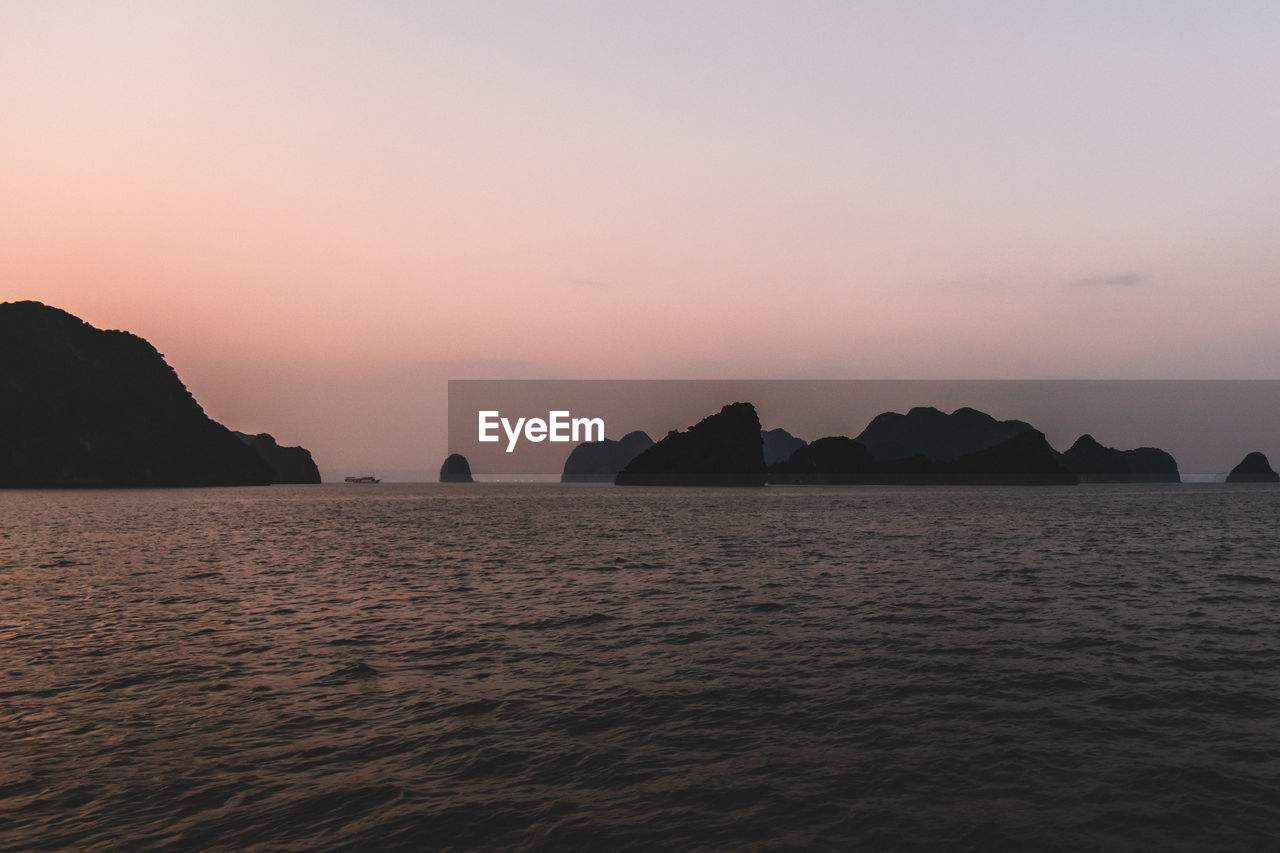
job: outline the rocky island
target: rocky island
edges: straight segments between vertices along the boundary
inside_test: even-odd
[[[985,413],[966,407],[947,414],[933,407],[916,407],[903,414],[889,411],[876,416],[856,439],[840,436],[823,438],[797,450],[790,458],[771,467],[769,482],[777,484],[976,484],[1037,485],[1075,484],[1080,478],[1065,468],[1043,434],[1025,422],[1014,420],[999,421]]]
[[[1041,485],[1078,484],[1079,476],[1065,467],[1042,433],[1022,421],[999,421],[977,410],[962,408],[948,415],[931,408],[914,408],[905,415],[889,412],[878,415],[856,440],[836,435],[806,444],[784,433],[796,448],[788,458],[766,468],[763,449],[769,434],[760,432],[755,408],[748,403],[733,403],[684,432],[673,432],[634,459],[616,476],[618,485],[733,485],[790,484],[956,484]]]
[[[267,485],[277,474],[262,455],[224,426],[209,418],[159,352],[148,341],[127,332],[100,330],[66,312],[35,301],[0,303],[0,488],[154,487]]]
[[[653,445],[652,439],[643,431],[637,430],[628,433],[619,440],[605,439],[601,441],[584,442],[573,448],[565,462],[560,482],[614,482],[618,474],[639,454]]]
[[[772,468],[775,464],[788,459],[798,450],[806,445],[806,441],[790,434],[787,430],[779,428],[766,431],[762,431],[763,453],[766,466]]]
[[[846,436],[832,436],[818,439],[798,449],[787,459],[774,464],[770,469],[769,482],[775,484],[848,484],[866,482],[876,476],[880,464],[862,444]]]
[[[1092,435],[1086,434],[1079,437],[1076,441],[1061,457],[1064,465],[1080,476],[1082,482],[1181,482],[1177,464],[1172,456],[1159,448],[1145,447],[1123,451],[1102,445]]]
[[[937,461],[952,461],[964,455],[987,449],[1034,428],[1029,424],[1019,420],[1000,421],[983,412],[965,406],[947,414],[933,407],[914,407],[906,413],[886,412],[876,416],[855,439],[877,460],[886,461],[920,456]]]
[[[468,460],[462,454],[452,453],[445,459],[440,469],[439,482],[444,483],[473,483],[474,481]]]
[[[709,416],[682,432],[673,431],[630,461],[614,480],[617,485],[699,485],[722,486],[764,486],[767,476],[759,418],[753,405],[744,401],[725,405],[718,413]]]
[[[889,460],[878,460],[858,441],[841,436],[820,439],[799,450],[787,461],[774,466],[770,473],[769,483],[815,485],[834,484],[897,485],[1072,485],[1080,479],[1062,465],[1042,433],[1030,427],[990,447],[964,454],[954,459],[935,459],[921,453]]]
[[[1280,475],[1272,469],[1267,458],[1263,453],[1255,451],[1248,454],[1227,476],[1226,483],[1263,483],[1280,482]]]

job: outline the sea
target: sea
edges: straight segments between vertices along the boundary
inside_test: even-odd
[[[1211,484],[1053,487],[777,487],[732,489],[495,483],[110,491],[0,491],[0,848],[8,850],[1059,850],[1258,851],[1280,847],[1280,486]]]

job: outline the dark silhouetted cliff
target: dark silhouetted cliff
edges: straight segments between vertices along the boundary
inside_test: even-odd
[[[637,430],[626,434],[618,441],[609,439],[581,443],[572,450],[566,460],[560,482],[613,482],[619,472],[639,454],[653,445],[653,441],[645,432]]]
[[[440,483],[470,483],[474,482],[468,460],[463,455],[455,453],[449,455],[444,461],[440,470]]]
[[[1226,481],[1230,483],[1245,483],[1280,482],[1280,476],[1271,467],[1267,458],[1263,453],[1255,451],[1248,454],[1227,476]]]
[[[618,475],[615,481],[618,485],[707,485],[760,486],[765,484],[767,472],[763,457],[763,444],[758,416],[752,404],[740,402],[724,406],[721,411],[705,418],[684,432],[673,431],[631,461]]]
[[[1030,424],[1016,420],[998,421],[989,415],[971,408],[963,407],[948,415],[933,407],[914,407],[906,414],[887,412],[876,416],[856,439],[877,459],[883,461],[908,458],[917,455],[940,461],[956,460],[963,455],[991,447],[1032,428]]]
[[[1067,451],[1061,455],[1064,466],[1085,478],[1094,478],[1099,479],[1111,477],[1119,478],[1126,477],[1130,472],[1130,467],[1123,452],[1103,445],[1090,435],[1086,434],[1079,437]]]
[[[1105,446],[1098,442],[1090,435],[1086,434],[1077,439],[1070,449],[1062,454],[1062,462],[1070,470],[1080,475],[1082,482],[1181,482],[1176,462],[1170,454],[1157,448],[1146,447],[1123,451]]]
[[[144,340],[127,332],[99,330],[63,311],[36,302],[0,303],[0,486],[21,488],[264,485],[272,481],[269,465],[230,431],[208,417],[157,350]]]
[[[964,484],[987,485],[1064,485],[1078,483],[1078,477],[1063,466],[1041,432],[1029,428],[994,446],[950,460],[931,459],[921,454],[887,461],[877,460],[858,442],[846,437],[832,437],[820,439],[799,450],[788,460],[771,469],[769,481],[776,484],[842,484],[893,485]]]
[[[267,464],[271,470],[271,483],[276,484],[319,484],[321,480],[318,469],[309,451],[305,448],[298,446],[282,446],[277,443],[274,437],[266,433],[251,435],[237,431],[233,431],[236,436],[255,451]]]
[[[832,484],[864,482],[880,473],[880,465],[861,444],[845,436],[824,437],[797,449],[788,459],[771,466],[769,482],[779,484]]]
[[[940,466],[945,481],[975,484],[1014,485],[1062,485],[1079,483],[1079,477],[1064,466],[1041,432],[1031,427],[998,444],[983,450],[963,455],[952,463]]]
[[[762,431],[763,453],[766,466],[771,468],[778,463],[790,459],[795,452],[807,444],[804,440],[794,436],[781,427],[766,431]]]
[[[1172,455],[1162,449],[1150,447],[1142,447],[1123,451],[1130,467],[1130,479],[1143,482],[1168,482],[1181,483],[1181,476],[1176,461]]]

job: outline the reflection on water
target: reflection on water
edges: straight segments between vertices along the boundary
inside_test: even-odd
[[[1280,569],[1275,540],[1280,488],[1209,485],[1029,489],[899,488],[688,490],[493,484],[0,494],[0,847],[453,847],[939,849],[1254,849],[1271,846],[1279,823]]]

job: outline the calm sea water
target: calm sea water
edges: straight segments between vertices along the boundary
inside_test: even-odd
[[[404,849],[1275,850],[1280,823],[1280,488],[1216,485],[1049,488],[797,488],[676,490],[546,485],[427,485],[106,492],[0,493],[0,847],[23,849],[149,848]]]

